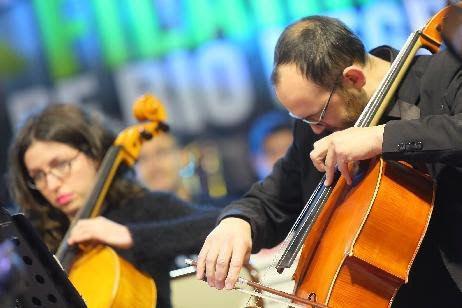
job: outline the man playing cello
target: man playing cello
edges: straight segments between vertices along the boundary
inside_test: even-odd
[[[389,69],[397,51],[385,45],[366,53],[361,41],[339,20],[327,17],[311,16],[300,20],[287,27],[280,37],[276,46],[272,79],[278,99],[296,120],[293,131],[294,141],[286,154],[275,166],[271,174],[261,182],[255,184],[243,198],[230,204],[221,214],[218,225],[210,234],[204,244],[198,259],[197,276],[200,280],[205,276],[211,287],[231,289],[235,284],[240,269],[251,253],[266,247],[271,247],[281,242],[325,172],[326,177],[325,186],[332,184],[336,166],[349,185],[353,182],[348,164],[382,155],[383,159],[425,164],[437,186],[434,209],[428,230],[411,269],[408,283],[401,287],[393,302],[393,307],[459,307],[462,302],[462,247],[460,240],[462,233],[462,194],[457,190],[462,178],[462,65],[446,51],[433,55],[415,57],[394,98],[391,107],[380,125],[368,127],[351,127]]]

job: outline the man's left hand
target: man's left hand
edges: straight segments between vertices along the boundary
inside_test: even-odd
[[[349,163],[369,159],[381,154],[382,152],[384,125],[379,126],[365,127],[354,127],[332,133],[332,134],[315,142],[313,151],[310,153],[310,157],[317,170],[326,173],[326,179],[324,185],[329,186],[332,184],[336,168],[336,166],[346,180],[347,184],[351,186],[352,180],[352,176],[348,167]]]

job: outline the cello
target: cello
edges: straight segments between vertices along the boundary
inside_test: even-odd
[[[295,296],[330,307],[390,307],[400,286],[407,282],[410,269],[427,229],[433,209],[435,186],[430,177],[404,163],[387,161],[377,158],[362,166],[352,186],[348,186],[344,178],[339,176],[338,170],[333,185],[328,187],[323,185],[325,176],[317,186],[289,234],[287,238],[288,245],[276,267],[279,272],[291,266],[299,252],[303,247],[294,277],[295,283]],[[437,52],[441,43],[440,26],[447,13],[447,7],[432,17],[422,30],[412,33],[392,65],[389,71],[355,123],[355,127],[364,127],[377,125],[409,67],[412,60],[418,49],[423,47],[433,52]]]
[[[144,121],[124,129],[118,136],[105,155],[97,174],[97,180],[94,188],[83,206],[71,223],[57,251],[56,256],[69,276],[70,280],[83,297],[88,307],[127,307],[127,302],[133,307],[156,307],[156,287],[153,279],[122,258],[109,246],[101,245],[88,246],[84,245],[77,247],[68,245],[67,240],[74,225],[79,219],[98,217],[104,210],[104,200],[117,171],[123,164],[132,166],[138,158],[143,141],[150,139],[161,131],[165,131],[169,128],[165,123],[167,115],[164,107],[157,99],[150,95],[144,95],[135,102],[133,109],[134,114],[138,121]]]

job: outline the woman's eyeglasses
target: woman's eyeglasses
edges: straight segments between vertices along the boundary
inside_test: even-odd
[[[46,188],[48,184],[48,180],[47,179],[49,174],[51,174],[58,179],[62,180],[70,175],[72,162],[79,156],[80,152],[76,152],[78,153],[72,158],[65,160],[58,161],[51,166],[48,171],[40,171],[36,173],[27,180],[27,185],[31,188],[35,190],[42,190]]]

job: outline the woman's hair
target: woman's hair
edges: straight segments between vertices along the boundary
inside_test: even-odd
[[[356,62],[362,64],[366,63],[367,55],[363,43],[347,26],[337,19],[329,17],[319,16],[308,16],[286,27],[275,46],[273,72],[271,78],[274,85],[278,84],[278,69],[280,65],[289,64],[295,64],[298,70],[308,79],[325,88],[331,88],[345,68]]]
[[[41,112],[31,116],[18,131],[9,150],[9,187],[12,198],[15,202],[29,218],[51,250],[56,250],[69,225],[69,220],[63,213],[55,208],[44,198],[40,192],[29,187],[28,182],[30,178],[24,162],[24,154],[34,141],[49,141],[63,143],[80,151],[98,164],[102,162],[106,152],[113,143],[115,135],[103,125],[103,120],[100,114],[90,114],[75,105],[67,104],[54,104],[48,106]],[[120,204],[124,199],[135,194],[141,193],[142,189],[137,183],[118,175],[114,180],[107,196],[108,204]]]

